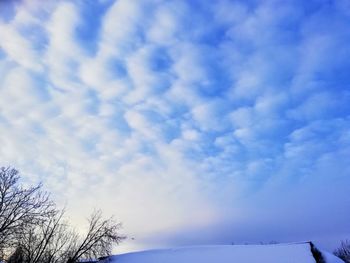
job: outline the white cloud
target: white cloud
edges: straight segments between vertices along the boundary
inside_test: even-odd
[[[317,119],[322,118],[337,107],[337,102],[333,96],[328,92],[319,92],[311,95],[296,108],[289,111],[289,115],[294,118],[305,120],[313,120]]]
[[[267,208],[266,222],[275,216],[270,202],[283,210],[282,202],[275,195],[281,195],[294,213],[293,198],[300,195],[306,199],[313,192],[312,181],[321,187],[324,180],[332,186],[346,185],[347,160],[349,149],[347,90],[341,55],[346,55],[345,39],[340,33],[318,32],[313,18],[303,23],[298,5],[288,3],[278,15],[273,12],[276,1],[254,4],[240,2],[220,1],[216,4],[200,4],[200,9],[191,2],[137,1],[118,0],[106,6],[106,13],[97,14],[93,24],[97,46],[93,52],[86,52],[86,38],[79,36],[79,26],[85,23],[80,9],[84,3],[63,2],[47,4],[19,5],[12,20],[7,23],[1,21],[0,34],[3,40],[0,58],[0,132],[0,156],[5,165],[10,164],[19,168],[28,182],[43,181],[60,203],[69,202],[68,212],[77,224],[94,207],[98,206],[110,213],[115,213],[124,223],[125,231],[136,238],[138,245],[144,245],[148,241],[157,242],[157,234],[173,236],[181,229],[204,227],[235,223],[236,228],[244,224],[240,220],[252,225]],[[295,37],[288,26],[300,28],[301,34]],[[333,173],[338,176],[337,183],[332,184]],[[330,190],[337,200],[343,196]],[[286,195],[283,190],[291,186]],[[310,208],[310,215],[317,210]],[[30,27],[35,37],[29,34]]]
[[[255,115],[253,109],[250,107],[241,107],[232,112],[231,112],[230,116],[233,122],[233,125],[236,127],[248,127],[253,125],[255,120],[254,119]]]
[[[36,87],[37,83],[27,71],[22,68],[17,67],[12,69],[8,72],[0,90],[1,111],[4,118],[10,122],[19,122],[25,120],[28,115],[30,120],[31,115],[37,113],[37,106],[44,102],[40,90]]]
[[[42,66],[39,59],[39,55],[32,45],[32,43],[19,33],[13,25],[0,23],[0,37],[2,40],[0,46],[1,49],[4,50],[8,57],[13,61],[24,67],[34,71],[42,71]]]
[[[51,82],[62,89],[71,89],[72,82],[75,80],[78,67],[78,65],[82,59],[82,50],[77,41],[75,35],[75,30],[79,23],[79,14],[77,8],[73,3],[64,2],[56,6],[53,12],[48,23],[47,22],[46,29],[48,34],[49,42],[46,50],[45,61]]]
[[[147,36],[149,41],[156,44],[161,45],[173,46],[179,43],[179,39],[181,34],[183,34],[183,22],[185,18],[185,15],[188,11],[186,6],[183,2],[179,1],[180,2],[172,2],[164,3],[157,8],[154,13],[154,19],[153,23],[150,23],[150,28],[147,32]]]
[[[126,101],[130,103],[137,103],[150,97],[150,95],[156,94],[160,94],[163,90],[166,85],[169,78],[169,74],[164,73],[160,72],[154,72],[150,67],[151,53],[154,52],[151,47],[145,46],[132,54],[126,61],[126,66],[128,74],[133,85],[133,89],[129,93],[127,96]]]
[[[226,113],[222,107],[226,102],[223,100],[212,100],[209,102],[207,102],[194,107],[193,107],[192,111],[193,119],[203,131],[208,131],[212,130],[217,131],[228,129],[229,125],[226,119],[225,121],[226,115],[225,117]]]
[[[130,50],[132,50],[139,44],[141,40],[138,34],[137,29],[140,25],[141,12],[143,3],[139,3],[136,1],[130,1],[123,0],[119,1],[115,1],[113,5],[109,8],[106,14],[103,19],[102,26],[101,39],[99,44],[100,56],[122,56]]]

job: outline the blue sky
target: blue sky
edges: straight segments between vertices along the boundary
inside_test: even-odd
[[[163,0],[33,1],[0,1],[0,164],[14,166],[21,171],[25,183],[42,182],[60,204],[67,204],[67,213],[77,225],[95,207],[100,207],[108,214],[115,214],[124,224],[124,232],[135,239],[124,242],[122,250],[129,250],[153,247],[240,242],[315,240],[327,248],[333,248],[341,238],[349,238],[350,132],[350,3],[345,0],[282,1],[278,0],[253,1],[167,1]]]

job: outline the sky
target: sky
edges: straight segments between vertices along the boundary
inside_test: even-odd
[[[207,244],[253,243],[274,241],[283,242],[312,240],[329,250],[335,248],[341,239],[350,238],[350,73],[350,2],[346,0],[219,0],[213,1],[187,0],[109,0],[45,1],[33,0],[19,1],[1,0],[0,9],[0,166],[11,166],[20,170],[23,184],[42,182],[57,203],[66,207],[67,214],[78,228],[84,226],[84,220],[94,208],[100,208],[106,216],[113,215],[123,223],[123,231],[129,238],[116,251],[127,251],[151,248]]]

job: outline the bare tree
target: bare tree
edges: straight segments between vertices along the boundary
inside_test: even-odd
[[[1,167],[0,170],[0,251],[14,245],[13,243],[17,234],[23,231],[26,227],[37,224],[43,221],[48,215],[54,211],[54,204],[49,199],[49,195],[41,190],[42,185],[40,184],[36,186],[27,188],[20,186],[18,181],[20,177],[17,170],[9,167]]]
[[[70,263],[79,261],[81,259],[88,259],[101,257],[110,255],[114,244],[121,242],[125,237],[119,234],[121,224],[116,222],[113,218],[104,219],[100,211],[93,212],[88,221],[89,227],[86,235],[80,236],[74,231],[69,226],[63,219],[64,211],[56,209],[55,204],[49,199],[49,195],[41,190],[41,184],[34,187],[25,188],[18,185],[19,176],[17,170],[10,168],[1,167],[0,170],[0,260],[13,252],[9,260],[14,263]]]
[[[64,214],[64,210],[61,211],[57,210],[56,212],[48,216],[47,220],[43,221],[38,224],[27,229],[18,236],[18,246],[22,252],[23,262],[28,263],[48,263],[65,262],[68,258],[66,251],[70,251],[73,243],[76,239],[75,234],[71,231],[69,231],[69,227],[62,219]]]
[[[76,262],[81,259],[87,259],[98,258],[104,256],[110,256],[112,248],[114,244],[119,244],[125,237],[119,234],[118,230],[120,229],[122,223],[116,223],[113,218],[103,219],[101,211],[94,211],[89,219],[89,226],[87,234],[82,238],[76,240],[75,245],[70,253],[69,260],[68,258],[67,263],[71,263]]]
[[[342,259],[347,263],[350,263],[350,240],[344,240],[346,241],[342,241],[340,247],[335,250],[334,253],[337,256]]]
[[[57,211],[49,216],[46,220],[35,226],[27,229],[19,235],[17,247],[20,248],[22,262],[27,263],[67,263],[77,262],[81,259],[87,259],[98,258],[102,256],[110,256],[113,245],[118,243],[125,238],[117,232],[120,227],[120,223],[116,223],[112,218],[107,219],[103,219],[100,211],[94,212],[89,219],[89,226],[87,234],[81,237],[69,228],[69,226],[62,220],[64,213],[63,211]]]

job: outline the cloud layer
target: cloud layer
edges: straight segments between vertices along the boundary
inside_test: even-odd
[[[92,2],[48,1],[43,4],[36,0],[0,4],[0,151],[1,165],[12,165],[21,170],[26,183],[42,181],[61,204],[68,202],[69,215],[77,222],[94,207],[99,207],[123,221],[126,234],[136,239],[128,241],[127,246],[138,247],[209,243],[251,242],[277,240],[316,239],[330,246],[330,241],[349,234],[350,200],[348,196],[350,145],[350,98],[349,75],[350,5],[345,1],[234,1],[222,0],[212,3],[200,1],[125,0]]]

